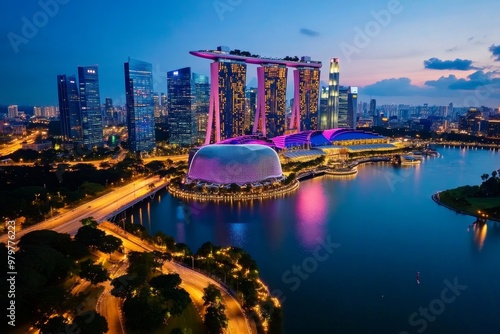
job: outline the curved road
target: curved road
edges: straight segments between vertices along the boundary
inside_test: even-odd
[[[237,334],[252,333],[244,313],[238,301],[232,296],[216,281],[208,277],[174,262],[168,262],[163,265],[163,271],[173,271],[179,274],[182,280],[181,286],[189,293],[194,304],[198,310],[204,310],[203,301],[203,289],[211,283],[217,286],[221,291],[226,309],[226,315],[229,321],[226,333],[231,334]],[[144,251],[151,251],[155,249],[138,238],[125,232],[113,225],[105,222],[100,225],[100,228],[104,230],[108,233],[123,240],[123,246],[128,249],[135,250],[139,247]]]

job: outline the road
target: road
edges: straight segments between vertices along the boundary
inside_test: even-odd
[[[125,333],[122,315],[121,314],[122,301],[118,298],[110,294],[113,287],[112,288],[110,281],[115,278],[126,274],[128,263],[124,261],[116,265],[110,272],[110,280],[102,284],[104,290],[99,297],[96,306],[96,312],[106,318],[108,325],[108,333]]]
[[[168,262],[163,265],[163,272],[172,271],[178,273],[182,280],[181,286],[189,293],[194,304],[198,310],[204,310],[203,301],[203,289],[211,283],[217,286],[221,291],[226,308],[226,315],[229,319],[226,333],[231,334],[235,334],[252,333],[239,302],[233,297],[216,281],[195,271],[174,262]],[[125,232],[109,223],[101,223],[100,228],[106,231],[106,233],[113,235],[122,239],[124,248],[134,250],[138,247],[142,248],[142,251],[152,251],[154,248],[146,244],[138,238]]]
[[[125,206],[144,195],[150,191],[149,186],[153,182],[157,188],[165,186],[167,182],[166,180],[158,180],[157,176],[146,178],[138,180],[91,201],[83,205],[37,224],[21,230],[16,231],[16,241],[23,235],[32,231],[43,229],[51,229],[60,233],[68,233],[72,235],[81,227],[81,220],[88,217],[92,217],[98,221],[101,221],[108,217],[113,216],[121,207]],[[7,243],[7,234],[0,236],[0,243]]]
[[[116,164],[124,159],[128,152],[125,150],[121,150],[116,159],[109,159],[86,161],[77,161],[59,162],[55,162],[55,164],[60,164],[73,166],[79,164],[90,164],[94,166],[99,169],[102,163]],[[166,161],[170,159],[174,162],[188,161],[188,155],[175,155],[173,156],[160,156],[151,158],[147,158],[143,159],[143,163],[146,164],[152,161]],[[3,163],[2,165],[9,166],[33,166],[35,162],[11,162],[7,163]],[[21,148],[19,145],[19,149]]]
[[[17,138],[11,143],[3,145],[0,146],[0,157],[6,156],[9,155],[22,148],[22,143],[26,141],[29,145],[30,144],[34,143],[37,133],[35,133],[22,138]]]

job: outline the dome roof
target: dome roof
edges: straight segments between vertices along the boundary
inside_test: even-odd
[[[204,146],[193,156],[188,173],[188,178],[192,180],[197,180],[219,184],[229,184],[233,183],[240,184],[259,182],[270,178],[282,176],[282,170],[278,155],[274,150],[266,146],[253,144],[239,145],[233,145],[218,144]]]

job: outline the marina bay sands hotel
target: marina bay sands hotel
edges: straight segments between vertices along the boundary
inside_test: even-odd
[[[329,86],[334,89],[330,94],[327,113],[319,120],[320,69],[323,64],[319,61],[313,61],[308,57],[267,58],[253,55],[246,51],[235,50],[231,51],[226,47],[219,47],[215,50],[191,51],[189,54],[214,61],[210,65],[210,103],[205,144],[208,144],[230,138],[244,135],[245,88],[247,64],[257,64],[257,78],[258,84],[256,108],[253,129],[254,134],[260,133],[265,136],[272,137],[298,132],[304,130],[315,130],[331,128],[335,127],[336,121],[335,103],[338,105],[338,59],[332,57],[331,72],[337,70],[336,76],[331,73]],[[294,68],[294,97],[291,118],[287,125],[286,108],[286,95],[288,67]]]

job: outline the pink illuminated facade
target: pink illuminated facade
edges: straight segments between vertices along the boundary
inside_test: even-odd
[[[246,76],[246,64],[262,65],[257,68],[258,88],[258,98],[257,107],[253,129],[253,133],[261,133],[265,136],[273,137],[302,130],[318,130],[318,109],[320,84],[319,77],[322,63],[318,61],[313,61],[308,57],[304,57],[300,60],[281,59],[252,56],[245,56],[224,50],[222,47],[215,51],[191,51],[191,55],[215,61],[211,64],[211,83],[210,106],[205,144],[215,143],[233,136],[242,135],[244,130],[244,92]],[[297,68],[294,72],[294,103],[292,117],[287,132],[286,127],[286,81],[288,67]],[[221,64],[239,64],[237,69],[232,66],[230,70],[224,71]]]
[[[267,180],[281,180],[283,175],[279,158],[275,150],[267,146],[255,144],[236,145],[226,144],[204,146],[197,151],[193,157],[190,164],[187,176],[187,182],[200,182],[217,185],[222,185],[239,184],[239,185],[263,182]]]

